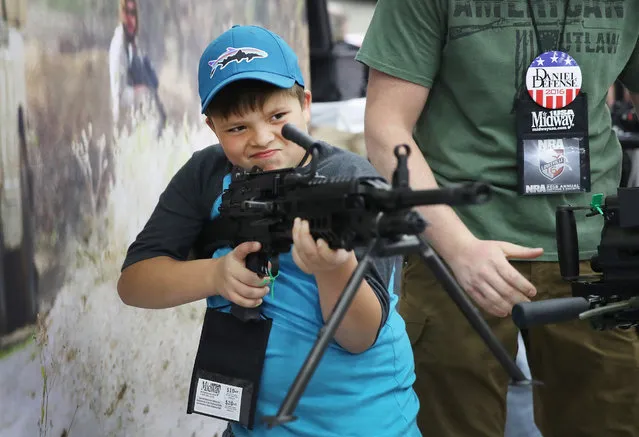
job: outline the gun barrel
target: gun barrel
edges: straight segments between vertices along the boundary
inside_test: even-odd
[[[580,314],[579,318],[583,320],[604,315],[605,314],[614,313],[624,311],[639,310],[639,296],[623,301],[610,303],[596,308],[591,309]]]
[[[408,191],[401,194],[400,207],[412,207],[420,205],[447,204],[452,206],[459,205],[478,204],[483,203],[489,200],[491,192],[490,185],[479,182],[472,182],[449,187],[429,190],[420,190]]]

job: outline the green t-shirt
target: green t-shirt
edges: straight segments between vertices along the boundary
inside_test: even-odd
[[[591,192],[579,194],[556,194],[541,196],[520,196],[517,189],[517,144],[515,126],[514,99],[530,64],[542,52],[554,49],[564,21],[564,1],[533,1],[535,19],[543,48],[539,50],[526,0],[379,0],[357,60],[377,70],[430,88],[428,101],[418,121],[413,135],[440,185],[482,179],[492,185],[494,194],[489,203],[455,209],[474,235],[483,239],[502,240],[531,247],[544,247],[544,255],[538,260],[557,260],[555,229],[555,212],[558,205],[567,204],[588,206],[594,193],[615,194],[620,180],[622,151],[611,125],[610,113],[605,103],[608,89],[618,77],[632,92],[639,92],[639,0],[597,1],[572,0],[569,4],[563,41],[558,47],[578,61],[583,77],[582,92],[587,94],[591,177]],[[584,213],[577,212],[580,258],[585,259],[593,255],[600,240],[603,221],[601,216],[586,218]]]

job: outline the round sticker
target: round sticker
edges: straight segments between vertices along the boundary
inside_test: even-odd
[[[548,109],[558,109],[569,105],[576,98],[580,91],[582,83],[582,77],[581,70],[575,59],[566,53],[559,51],[550,51],[541,54],[532,62],[527,71],[526,78],[527,89],[530,96],[538,105]]]

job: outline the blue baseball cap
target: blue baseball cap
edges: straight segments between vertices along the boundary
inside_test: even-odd
[[[298,62],[298,57],[289,45],[278,35],[262,27],[251,25],[244,26],[235,25],[218,37],[207,46],[200,58],[198,76],[199,93],[201,101],[201,112],[203,113],[215,95],[225,86],[235,81],[245,79],[254,79],[264,81],[282,88],[291,88],[296,82],[304,88],[304,80]]]

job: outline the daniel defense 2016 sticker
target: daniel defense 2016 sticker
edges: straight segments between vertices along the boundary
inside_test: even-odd
[[[582,82],[582,72],[575,59],[566,53],[559,51],[548,51],[535,58],[527,70],[526,79],[526,84],[529,95],[539,106],[549,109],[560,109],[572,103],[581,90]]]

